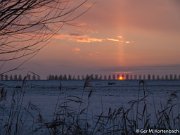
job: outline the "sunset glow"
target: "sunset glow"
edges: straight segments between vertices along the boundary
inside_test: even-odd
[[[125,80],[124,76],[120,75],[118,78],[118,80],[122,81]]]
[[[46,47],[39,52],[37,56],[27,63],[22,69],[29,71],[31,69],[32,71],[41,75],[47,75],[53,71],[54,74],[62,73],[73,74],[100,74],[98,73],[109,74],[116,72],[151,73],[149,72],[158,73],[180,73],[180,42],[179,38],[180,32],[180,21],[179,14],[180,4],[174,0],[171,1],[167,0],[151,0],[147,1],[143,0],[136,1],[132,0],[107,0],[105,1],[99,1],[86,13],[79,18],[72,21],[72,25],[64,25],[60,31],[54,35]],[[125,80],[122,76],[117,80]],[[15,61],[13,65],[18,65]],[[42,71],[41,67],[44,67]]]

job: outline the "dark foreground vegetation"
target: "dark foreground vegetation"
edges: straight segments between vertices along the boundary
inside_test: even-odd
[[[81,99],[84,95],[83,93],[78,97],[75,96],[60,104],[57,100],[56,106],[53,111],[53,115],[50,119],[46,118],[38,107],[31,102],[26,106],[23,105],[24,96],[25,92],[26,79],[24,79],[21,87],[15,88],[12,97],[10,101],[10,105],[7,109],[6,89],[1,87],[0,92],[0,135],[138,135],[140,134],[138,129],[143,129],[144,134],[150,134],[145,130],[149,131],[149,129],[156,129],[166,132],[165,134],[168,134],[168,132],[173,132],[178,135],[180,130],[180,114],[177,110],[177,106],[176,102],[178,99],[176,92],[172,92],[169,96],[169,98],[165,104],[159,104],[158,107],[154,101],[153,106],[150,105],[147,99],[149,96],[142,84],[143,91],[138,91],[139,95],[135,100],[129,101],[130,108],[121,107],[113,109],[111,108],[106,112],[102,112],[94,116],[96,120],[91,120],[88,114],[89,110],[90,99],[93,93],[93,87],[89,86],[89,80],[86,80],[84,84],[84,91],[89,91],[88,97],[88,105],[84,108],[81,107],[84,101]],[[79,106],[78,110],[73,109],[72,103]],[[151,134],[158,134],[158,131],[153,133],[153,130]],[[58,87],[60,91],[63,87]],[[154,114],[151,113],[154,112]]]

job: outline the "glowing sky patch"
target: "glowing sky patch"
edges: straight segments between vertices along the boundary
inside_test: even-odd
[[[175,69],[173,65],[180,65],[180,42],[179,38],[180,32],[180,16],[179,12],[180,5],[175,2],[177,0],[137,0],[139,1],[131,0],[105,0],[107,1],[100,0],[84,15],[72,22],[72,25],[65,25],[60,32],[54,35],[49,45],[40,52],[37,57],[32,60],[25,68],[31,68],[35,72],[42,72],[39,74],[45,74],[53,72],[56,73],[62,72],[63,73],[95,73],[106,72],[110,73],[115,72],[113,68],[121,70],[119,67],[126,67],[136,72],[133,68],[138,66],[145,67],[164,65],[169,65],[168,71],[162,70],[166,73],[175,71],[180,73],[180,71]],[[49,67],[43,71],[37,66],[35,66],[36,61],[45,67]],[[145,72],[151,71],[150,69]],[[88,7],[91,5],[85,5]],[[110,69],[108,70],[102,70],[104,69]]]

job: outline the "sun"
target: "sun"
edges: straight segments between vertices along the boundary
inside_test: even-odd
[[[121,80],[125,80],[126,79],[122,76],[120,76],[119,75],[118,80],[123,81]]]

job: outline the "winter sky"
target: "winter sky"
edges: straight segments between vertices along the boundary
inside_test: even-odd
[[[98,73],[128,72],[135,73],[137,72],[142,73],[180,73],[180,0],[96,0],[96,2],[92,8],[85,14],[72,22],[73,26],[65,25],[58,34],[53,37],[50,43],[44,48],[30,61],[23,66],[22,71],[32,71],[41,75],[45,76],[49,74],[75,74]],[[87,2],[86,6],[89,6]]]

